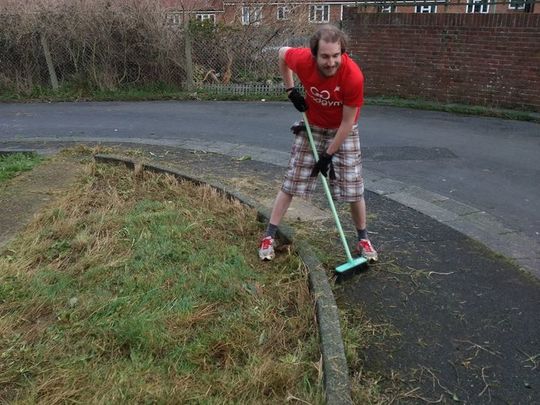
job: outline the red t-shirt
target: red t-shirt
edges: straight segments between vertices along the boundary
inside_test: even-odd
[[[325,77],[318,70],[315,58],[313,57],[309,48],[290,48],[285,55],[285,63],[297,75],[305,90],[308,108],[306,112],[309,122],[319,127],[330,129],[335,129],[339,127],[342,121],[343,105],[359,108],[354,121],[358,119],[360,108],[363,103],[363,89],[364,77],[358,65],[346,54],[342,54],[341,64],[336,74],[331,77]]]

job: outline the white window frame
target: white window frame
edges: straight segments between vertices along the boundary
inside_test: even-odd
[[[309,8],[309,23],[328,23],[330,20],[330,4],[311,4]]]
[[[484,14],[489,13],[489,5],[487,1],[485,0],[468,0],[468,3],[466,7],[466,13],[475,13]]]
[[[167,14],[167,23],[170,25],[181,25],[182,23],[182,15],[181,13],[177,13],[173,12]]]
[[[512,10],[524,10],[526,6],[526,2],[523,0],[509,0],[509,4],[508,8]]]
[[[214,25],[216,22],[216,17],[215,13],[197,13],[196,16],[196,20],[199,21],[203,22],[206,21],[211,21]]]
[[[250,6],[242,6],[242,25],[260,25],[262,20],[262,6],[248,7]]]
[[[437,11],[437,5],[417,5],[415,8],[415,13],[436,13]]]
[[[277,7],[277,11],[276,18],[281,21],[284,20],[289,20],[289,17],[291,12],[291,8],[287,5],[278,5]]]
[[[382,5],[380,7],[379,5],[379,10],[377,10],[381,13],[394,13],[396,9],[396,6],[394,5],[390,5],[386,6]]]

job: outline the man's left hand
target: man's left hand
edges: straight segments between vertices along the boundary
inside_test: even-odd
[[[334,167],[332,161],[333,155],[324,152],[320,154],[319,159],[316,163],[311,173],[311,177],[316,177],[319,172],[326,177],[329,175],[330,179],[334,180],[336,177]]]

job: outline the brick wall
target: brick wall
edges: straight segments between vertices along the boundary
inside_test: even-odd
[[[367,14],[353,8],[344,10],[343,29],[350,35],[351,41],[349,49],[354,59],[360,64],[366,79],[365,96],[391,96],[496,107],[540,111],[540,15],[536,14],[381,14]]]

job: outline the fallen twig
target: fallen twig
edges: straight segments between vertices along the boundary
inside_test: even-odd
[[[491,396],[489,388],[489,384],[486,381],[484,371],[486,368],[487,367],[483,367],[481,370],[481,373],[482,379],[485,385],[483,389],[479,394],[478,397],[482,396],[487,389],[488,392],[490,402],[491,400]]]
[[[433,274],[437,275],[441,275],[445,276],[450,275],[456,273],[454,272],[449,272],[445,273],[441,272],[430,271],[429,273],[428,271],[428,277],[429,277]]]
[[[468,343],[472,345],[472,347],[482,350],[488,353],[497,357],[502,358],[502,357],[500,354],[500,353],[490,350],[476,343],[466,340],[455,339],[455,341],[464,343]]]

